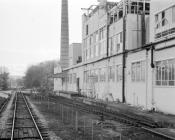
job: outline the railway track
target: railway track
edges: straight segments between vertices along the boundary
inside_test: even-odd
[[[83,112],[96,114],[97,115],[104,116],[104,117],[112,119],[122,123],[136,127],[142,129],[144,132],[152,135],[155,136],[155,139],[162,140],[175,140],[175,137],[171,136],[167,134],[164,134],[156,130],[156,128],[162,128],[157,123],[145,118],[140,118],[137,116],[130,116],[127,114],[116,111],[109,109],[109,108],[92,105],[86,104],[82,102],[75,101],[71,99],[67,99],[62,97],[50,97],[49,101],[50,100],[51,100],[55,102],[58,102],[64,105],[71,107],[73,107]]]
[[[4,131],[4,132],[0,139],[17,140],[32,140],[47,140],[50,138],[48,138],[46,129],[43,127],[41,123],[32,110],[32,109],[28,103],[28,102],[25,97],[22,93],[16,93],[15,98],[14,96],[13,112],[9,120],[8,119],[9,128]],[[11,124],[10,122],[11,120]]]

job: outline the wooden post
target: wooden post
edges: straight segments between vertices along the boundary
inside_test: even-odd
[[[93,119],[92,122],[92,140],[93,140],[93,132],[94,134],[93,130],[94,132],[93,127]]]
[[[64,106],[62,104],[62,114],[61,112],[62,117],[62,121],[64,124]]]
[[[85,137],[85,133],[86,121],[84,117],[84,119],[84,135]]]
[[[75,122],[75,130],[78,131],[78,112],[76,110]]]

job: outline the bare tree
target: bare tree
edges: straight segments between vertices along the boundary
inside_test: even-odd
[[[9,81],[8,83],[9,75],[8,71],[6,67],[0,67],[0,89],[3,90],[7,90],[9,86]]]
[[[31,66],[27,69],[26,74],[24,79],[24,83],[26,88],[34,88],[40,90],[42,92],[48,92],[53,90],[53,79],[49,79],[48,76],[49,75],[53,74],[54,69],[54,65],[58,62],[54,61],[46,61],[48,62],[39,63],[41,64]]]

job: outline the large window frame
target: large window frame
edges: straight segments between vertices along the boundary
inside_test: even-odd
[[[155,85],[158,86],[174,87],[175,85],[175,59],[169,59],[167,60],[158,61],[156,62],[155,75]]]
[[[146,77],[145,73],[146,75],[145,69],[146,71],[146,63],[144,59],[143,61],[141,61],[133,62],[131,65],[131,81],[134,82],[145,82]]]

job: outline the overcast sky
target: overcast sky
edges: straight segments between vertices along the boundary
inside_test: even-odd
[[[29,65],[38,63],[47,60],[59,59],[60,35],[60,30],[61,0],[0,0],[0,66],[7,66],[12,76],[13,75],[24,75],[26,69]],[[83,12],[80,8],[88,7],[92,4],[96,4],[98,0],[69,0],[69,7],[70,43],[75,42],[81,42],[81,16]]]

